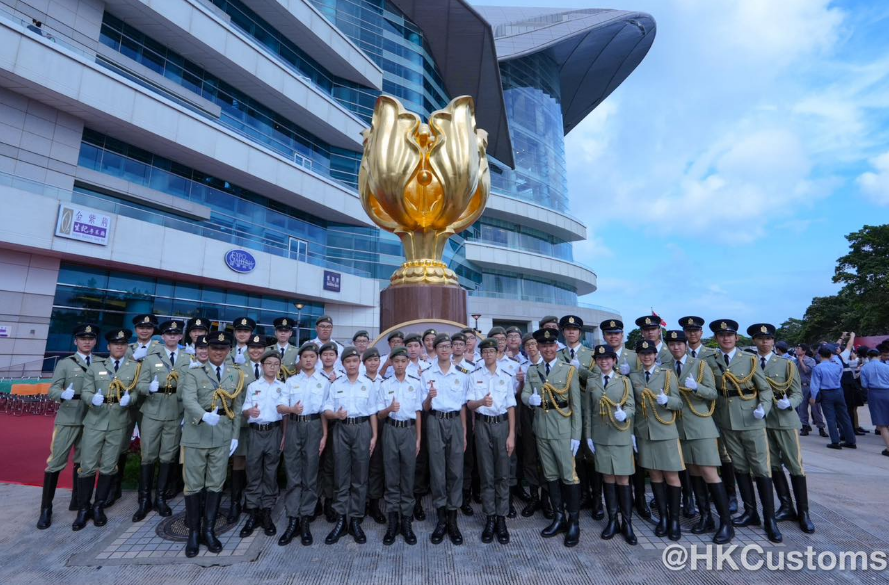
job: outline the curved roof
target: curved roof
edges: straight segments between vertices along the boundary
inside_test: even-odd
[[[498,60],[505,61],[544,51],[559,65],[561,85],[561,101],[565,134],[578,124],[625,80],[644,58],[653,43],[656,33],[656,23],[651,15],[640,12],[600,9],[575,9],[504,7],[479,6],[475,9],[493,26]]]

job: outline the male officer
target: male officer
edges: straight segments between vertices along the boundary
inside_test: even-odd
[[[50,450],[45,471],[40,513],[37,528],[42,530],[50,527],[52,516],[52,505],[60,473],[66,466],[71,449],[75,449],[73,473],[74,477],[72,497],[69,510],[78,510],[78,469],[81,459],[81,439],[85,409],[81,396],[82,387],[89,367],[95,358],[92,354],[100,328],[90,324],[81,324],[74,329],[73,333],[76,349],[76,353],[58,361],[55,368],[49,392],[50,399],[61,402],[56,414]]]
[[[539,329],[551,329],[555,331],[557,336],[559,331],[559,317],[552,315],[547,315],[542,318],[539,322]],[[556,346],[557,344],[557,351],[561,351],[565,346],[562,342],[557,339]]]
[[[528,333],[523,336],[523,348],[528,358],[516,375],[519,410],[517,427],[519,431],[522,454],[522,476],[529,485],[529,500],[527,505],[523,508],[521,513],[523,517],[532,517],[537,510],[543,510],[544,517],[551,520],[553,514],[550,503],[550,499],[545,490],[541,493],[541,477],[536,439],[532,429],[533,425],[534,409],[521,402],[521,393],[527,380],[529,369],[544,362],[532,333]]]
[[[774,517],[774,497],[769,460],[769,448],[764,419],[772,407],[774,395],[759,365],[757,358],[736,348],[738,323],[730,319],[720,319],[710,323],[709,327],[715,334],[720,350],[704,358],[714,374],[718,396],[714,415],[734,465],[736,480],[744,505],[744,512],[732,520],[735,526],[760,525],[760,518],[757,512],[753,484],[750,476],[755,477],[763,510],[763,522],[767,536],[771,542],[782,542],[782,537]]]
[[[151,495],[155,463],[160,462],[154,506],[160,516],[167,517],[173,513],[166,501],[166,487],[179,453],[182,412],[181,397],[177,392],[179,379],[191,361],[189,355],[180,350],[179,343],[182,337],[184,321],[168,320],[159,326],[164,345],[151,353],[143,360],[137,390],[144,398],[141,405],[142,421],[140,425],[141,451],[141,465],[138,496],[138,508],[131,519],[135,522],[143,520],[152,507]]]
[[[326,314],[319,317],[316,321],[316,337],[310,341],[316,344],[319,348],[331,343],[336,347],[337,352],[336,369],[343,370],[343,365],[341,361],[344,346],[332,339],[333,325],[333,318]]]
[[[111,331],[105,336],[110,354],[108,358],[95,360],[88,369],[82,388],[82,400],[87,407],[83,422],[82,455],[81,465],[78,474],[78,514],[72,526],[74,532],[83,529],[90,516],[97,527],[104,526],[107,522],[104,510],[114,476],[116,475],[121,435],[125,433],[130,419],[127,410],[134,397],[142,364],[126,357],[128,341],[133,333],[127,329]],[[95,501],[90,511],[90,501],[97,470],[99,475]]]
[[[779,508],[775,513],[775,521],[798,519],[801,530],[807,533],[814,533],[814,526],[809,517],[806,478],[803,468],[801,450],[799,443],[800,420],[796,410],[803,398],[800,378],[797,367],[789,360],[780,358],[773,351],[776,326],[768,323],[758,323],[748,327],[747,332],[756,345],[759,364],[773,392],[775,403],[765,419],[769,446],[772,479],[780,504]],[[784,472],[781,467],[782,463],[789,471],[797,504],[797,514],[793,508],[793,502]]]
[[[474,511],[471,504],[473,481],[478,485],[478,477],[474,440],[474,421],[467,417],[467,426],[466,430],[467,442],[464,454],[463,479],[463,498],[461,508],[462,513],[467,516],[474,516]],[[451,360],[453,364],[471,372],[477,368],[476,363],[467,359],[466,334],[459,332],[451,336],[452,355]]]
[[[140,314],[133,318],[132,321],[137,338],[136,342],[130,344],[128,350],[128,356],[137,361],[143,360],[159,343],[151,339],[157,333],[158,319],[154,314]]]
[[[244,316],[236,318],[233,322],[234,344],[230,356],[233,362],[238,365],[242,365],[246,363],[248,359],[248,342],[256,326],[256,322],[251,318]]]
[[[385,488],[384,467],[382,443],[383,429],[378,427],[378,442],[380,447],[375,449],[370,459],[369,466],[367,495],[368,499],[367,506],[367,513],[377,524],[386,524],[386,517],[380,508],[380,501],[383,497]],[[375,393],[379,394],[379,389],[384,379],[379,373],[380,361],[379,349],[371,348],[363,352],[359,351],[361,362],[359,371],[373,383]]]
[[[655,344],[657,351],[656,361],[658,364],[670,359],[670,354],[668,349],[662,340],[661,318],[657,315],[651,314],[636,319],[635,324],[641,329],[642,338]]]
[[[189,368],[180,387],[185,416],[181,440],[184,464],[186,524],[189,531],[185,551],[187,557],[191,558],[197,555],[201,540],[211,553],[219,553],[223,546],[214,533],[229,457],[237,450],[240,427],[238,418],[244,401],[245,373],[240,366],[225,364],[231,348],[231,335],[227,332],[215,332],[207,338],[209,346],[209,361],[198,368]],[[201,519],[201,492],[206,489],[202,526]]]
[[[477,363],[480,359],[480,355],[477,348],[479,341],[478,332],[474,329],[470,327],[466,327],[459,332],[466,336],[466,345],[465,356],[471,361]]]
[[[703,360],[691,356],[687,349],[687,338],[684,331],[668,330],[666,334],[667,345],[672,355],[672,361],[662,364],[676,374],[680,396],[683,400],[681,416],[677,421],[684,461],[689,470],[691,483],[700,506],[700,520],[690,529],[694,535],[717,530],[712,541],[716,544],[726,544],[734,537],[726,490],[716,470],[722,464],[716,440],[719,434],[713,418],[717,393],[712,372]],[[717,529],[711,515],[710,504],[710,494],[718,510],[720,523]]]
[[[543,356],[543,364],[530,368],[522,393],[522,403],[535,408],[533,427],[544,477],[548,484],[554,515],[552,523],[540,533],[542,537],[547,538],[566,532],[564,543],[566,547],[577,546],[579,539],[580,485],[574,466],[574,458],[579,450],[582,427],[581,397],[577,369],[558,357],[556,341],[558,332],[550,328],[536,330],[534,335]]]
[[[322,502],[321,507],[328,522],[332,523],[336,522],[336,513],[333,506],[336,492],[334,453],[335,445],[332,438],[328,447],[321,455],[319,476],[317,485],[319,492],[319,501]],[[319,373],[327,378],[329,383],[333,383],[338,379],[346,375],[341,366],[337,366],[339,359],[338,345],[330,341],[319,347],[319,354],[321,365]],[[328,423],[332,437],[333,428],[338,423],[335,419]]]
[[[186,341],[185,348],[185,352],[191,355],[195,355],[196,342],[198,338],[208,335],[210,323],[208,319],[201,317],[196,317],[188,320],[186,324],[185,335]]]
[[[515,447],[515,389],[517,384],[515,378],[497,365],[497,341],[487,338],[479,346],[484,364],[470,374],[467,401],[467,409],[474,411],[476,426],[475,432],[476,450],[479,464],[481,495],[486,521],[481,538],[484,543],[492,543],[495,531],[499,542],[507,545],[510,539],[505,520],[509,510],[510,457]]]
[[[640,364],[634,351],[626,348],[624,336],[624,326],[623,322],[617,319],[608,319],[600,323],[600,327],[606,344],[615,352],[615,361],[614,370],[626,377],[630,372],[639,370]]]
[[[298,359],[298,354],[297,347],[290,343],[291,338],[293,334],[294,321],[288,317],[281,317],[274,320],[276,343],[266,348],[278,352],[282,361],[280,375],[281,379],[285,381],[289,376],[297,374],[295,365]]]
[[[391,352],[398,347],[404,346],[405,335],[402,331],[398,330],[389,333],[387,337],[387,342],[389,346],[389,353],[385,355],[381,355],[381,365],[380,372],[384,378],[388,378],[392,376],[394,372],[393,365],[391,362]]]

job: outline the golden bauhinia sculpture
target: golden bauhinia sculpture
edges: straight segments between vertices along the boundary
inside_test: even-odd
[[[486,155],[487,133],[476,126],[473,98],[466,96],[457,97],[444,109],[432,113],[426,125],[417,114],[406,110],[398,100],[388,96],[382,96],[377,99],[370,129],[364,130],[364,151],[359,174],[359,191],[364,209],[373,221],[382,228],[396,234],[402,241],[406,262],[390,277],[391,285],[421,284],[458,286],[457,276],[442,260],[444,248],[450,236],[469,227],[480,217],[486,205],[490,189],[490,177]]]

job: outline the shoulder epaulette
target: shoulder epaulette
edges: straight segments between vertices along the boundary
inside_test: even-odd
[[[519,362],[519,359],[513,356],[506,356],[509,357],[507,358],[516,362]]]
[[[464,361],[470,365],[471,366],[475,367],[475,362],[468,360],[464,358]]]
[[[422,380],[418,377],[410,374],[406,374],[406,376],[415,380],[419,381]]]
[[[478,366],[474,370],[473,369],[471,373],[473,373],[481,371],[484,369],[482,366]]]
[[[470,373],[468,369],[463,367],[463,366],[458,365],[454,367],[460,372],[466,374]]]
[[[513,374],[505,370],[501,369],[498,371],[510,377],[513,377]]]

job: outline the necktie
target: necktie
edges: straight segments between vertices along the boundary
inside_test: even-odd
[[[176,352],[171,352],[170,355],[170,361],[172,365],[175,365]]]
[[[645,371],[645,375],[646,383],[648,383],[650,379],[650,373],[649,371]]]
[[[545,369],[547,377],[550,373],[551,368],[549,363],[548,362],[545,365]]]
[[[603,388],[607,387],[607,385],[609,381],[609,376],[605,374],[604,379]]]
[[[91,362],[90,356],[87,356],[85,359],[86,365],[89,366],[90,366]]]
[[[238,350],[238,355],[241,355],[242,352],[242,348],[239,347]]]
[[[221,368],[222,367],[218,366],[216,368],[216,376],[218,381],[221,381]]]
[[[281,356],[283,360],[283,358],[285,353],[285,348],[280,348],[279,346]]]
[[[255,378],[258,379],[259,379],[260,376],[259,371],[259,364],[254,364],[254,370]]]
[[[766,366],[766,359],[763,357],[760,358],[760,363],[761,369],[763,369],[764,370]]]
[[[730,360],[729,355],[724,353],[723,356],[726,367],[727,366],[730,364]]]
[[[676,372],[677,376],[681,376],[681,373],[682,363],[678,361],[677,360],[675,364],[676,368]]]
[[[115,360],[114,365],[115,363],[114,368],[115,372],[118,372],[119,368],[119,364],[120,362],[119,360]]]
[[[572,361],[575,357],[575,351],[572,347],[572,349],[570,349],[570,354]]]
[[[692,357],[695,358],[696,358],[696,350],[692,349],[691,352]]]

